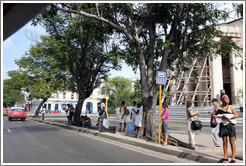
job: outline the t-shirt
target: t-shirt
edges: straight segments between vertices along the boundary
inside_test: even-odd
[[[106,109],[106,107],[105,103],[102,102],[100,106],[100,108],[104,111],[103,107],[104,108]]]
[[[45,113],[45,108],[43,108],[42,111],[42,113]]]
[[[187,116],[187,120],[196,120],[197,118],[197,114],[191,117],[190,115],[190,111],[195,111],[191,108],[187,108],[186,110]]]
[[[137,107],[136,106],[132,106],[131,112],[132,116],[132,119],[136,118],[135,117],[135,112],[133,110],[137,111]]]
[[[163,122],[164,122],[168,123],[169,121],[169,109],[167,109],[163,111],[162,116],[166,117]]]
[[[120,114],[123,115],[125,111],[125,107],[127,106],[124,106],[120,108]]]

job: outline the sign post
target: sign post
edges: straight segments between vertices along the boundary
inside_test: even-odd
[[[158,71],[157,70],[156,84],[159,84],[159,123],[158,138],[158,143],[160,143],[161,139],[161,122],[160,124],[161,118],[161,104],[162,106],[161,102],[162,94],[161,96],[162,92],[162,85],[165,85],[166,83],[166,72]]]
[[[108,105],[108,101],[109,97],[106,97],[106,110],[105,108],[106,112],[107,117],[108,117],[108,113],[107,109]]]

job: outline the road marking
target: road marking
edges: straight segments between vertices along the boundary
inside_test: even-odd
[[[12,132],[11,131],[8,127],[7,130],[8,132]]]

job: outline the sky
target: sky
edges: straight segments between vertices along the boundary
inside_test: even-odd
[[[35,27],[31,25],[31,21],[28,23],[8,38],[3,42],[3,79],[8,79],[9,77],[7,73],[9,71],[18,69],[18,67],[15,63],[15,60],[17,60],[24,56],[26,52],[28,52],[29,49],[31,45],[35,45],[35,40],[39,40],[41,35],[48,35],[45,30],[44,28],[39,25]],[[122,63],[122,70],[119,71],[113,70],[109,73],[109,77],[112,78],[119,76],[121,76],[127,78],[131,78],[140,77],[139,72],[138,70],[136,74],[132,71],[132,68],[127,66],[125,63]]]
[[[2,61],[3,67],[3,74],[2,72],[3,79],[7,79],[9,78],[7,74],[8,71],[15,70],[19,67],[15,64],[15,60],[17,60],[24,56],[26,52],[27,52],[31,45],[33,45],[36,43],[32,40],[35,39],[39,39],[39,36],[47,34],[44,28],[39,25],[35,27],[31,25],[31,21],[28,23],[8,38],[3,42],[3,53],[2,57],[3,63]],[[131,78],[140,77],[140,74],[139,69],[136,74],[133,72],[131,67],[128,67],[124,62],[122,65],[122,70],[120,71],[112,70],[109,75],[110,78],[121,76],[127,78]],[[231,5],[227,5],[226,7],[231,9]]]

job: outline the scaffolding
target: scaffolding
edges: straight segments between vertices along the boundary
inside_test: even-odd
[[[207,106],[210,104],[211,98],[211,85],[210,72],[211,74],[210,65],[210,60],[208,56],[205,58],[203,62],[198,61],[198,59],[194,59],[190,66],[190,70],[185,72],[184,71],[178,72],[177,70],[175,71],[168,71],[167,78],[167,84],[164,88],[163,92],[163,96],[162,100],[164,101],[164,100],[170,105],[182,105],[186,104],[187,101],[190,100],[194,101],[195,105],[198,106]],[[173,75],[177,76],[178,74],[178,79],[170,79]]]

